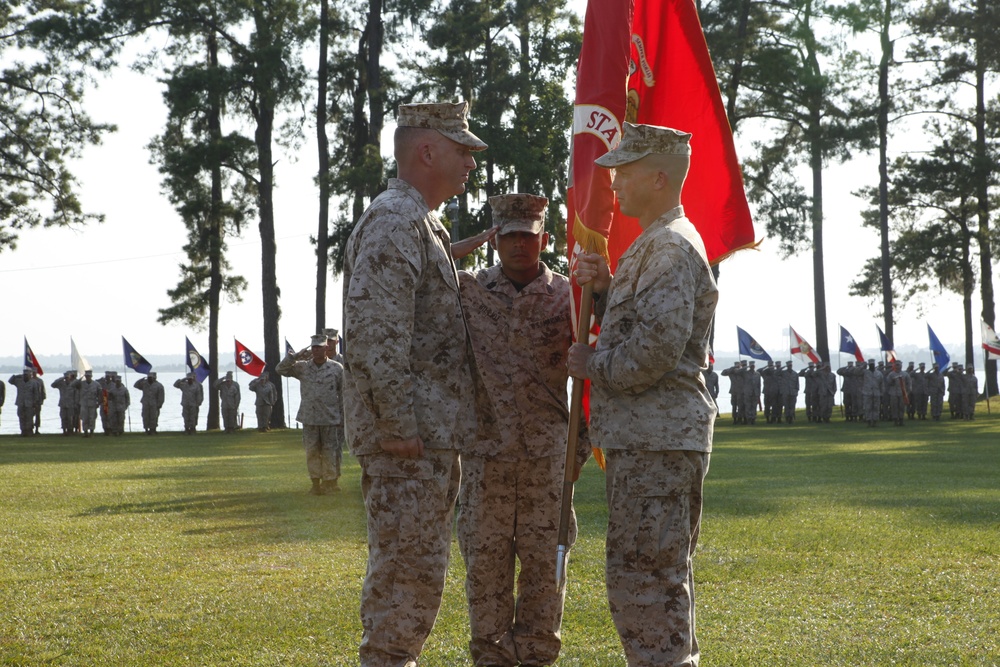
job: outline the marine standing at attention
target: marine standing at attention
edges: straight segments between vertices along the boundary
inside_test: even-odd
[[[361,667],[414,667],[439,611],[450,549],[452,514],[460,483],[459,449],[475,437],[475,398],[471,351],[459,296],[458,280],[450,249],[450,236],[434,212],[448,199],[464,192],[469,174],[477,165],[472,153],[487,146],[467,129],[466,103],[450,104],[410,104],[400,106],[394,140],[397,175],[365,211],[347,243],[344,272],[344,335],[346,339],[346,410],[351,451],[359,458],[368,524],[368,567],[361,595],[362,636],[360,650]]]
[[[708,470],[716,408],[703,380],[702,370],[707,367],[710,332],[719,295],[701,236],[684,214],[680,196],[690,163],[690,134],[668,128],[625,123],[620,144],[595,162],[602,167],[617,169],[612,184],[621,212],[637,218],[643,231],[621,257],[613,279],[603,258],[593,254],[579,255],[576,275],[579,284],[594,281],[595,312],[602,325],[595,349],[578,342],[570,350],[569,374],[592,382],[591,438],[606,451],[606,481],[609,512],[606,548],[606,581],[611,613],[630,666],[663,665],[698,665],[700,653],[695,634],[694,583],[692,561],[700,530],[703,480]],[[650,541],[650,533],[661,537]]]

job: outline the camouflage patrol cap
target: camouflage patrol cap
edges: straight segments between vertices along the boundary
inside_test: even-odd
[[[543,231],[545,214],[548,202],[546,197],[529,194],[508,194],[495,196],[489,198],[494,224],[499,227],[498,234],[503,235],[518,231],[538,234]]]
[[[405,104],[399,106],[397,123],[397,127],[411,127],[437,130],[444,136],[475,151],[487,149],[487,144],[470,132],[467,119],[468,103],[463,101],[458,103],[437,103]]]
[[[339,330],[332,328],[326,328],[323,333],[327,336],[328,340],[333,339],[339,339]]]
[[[327,335],[323,334],[316,334],[311,337],[311,341],[310,345],[313,347],[320,346],[326,346],[328,341]]]
[[[150,371],[147,376],[150,379],[156,379],[158,373],[154,371]]]
[[[625,122],[620,142],[616,147],[595,161],[598,166],[612,168],[635,161],[652,154],[691,156],[690,141],[692,134],[666,127]]]
[[[35,368],[32,366],[27,365],[23,367],[23,372],[34,372]]]
[[[786,362],[786,367],[791,368],[793,364],[794,363],[790,360],[789,360],[787,361]]]

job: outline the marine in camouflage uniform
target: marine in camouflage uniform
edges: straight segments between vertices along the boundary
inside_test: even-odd
[[[927,389],[930,405],[930,410],[931,418],[935,421],[939,421],[943,410],[943,399],[945,391],[945,385],[944,376],[941,374],[938,363],[934,363],[930,372],[926,374]]]
[[[185,378],[179,379],[174,382],[173,386],[182,392],[181,398],[182,414],[185,434],[194,434],[196,430],[200,405],[203,403],[204,397],[203,387],[196,379],[194,372],[187,374]]]
[[[809,362],[808,367],[799,371],[798,375],[804,379],[804,386],[805,408],[807,421],[816,421],[818,410],[818,394],[816,378],[818,373],[818,369],[815,363]]]
[[[27,437],[35,434],[34,419],[36,406],[40,406],[42,399],[33,376],[34,371],[33,367],[26,366],[21,375],[12,375],[7,382],[16,387],[17,391],[15,402],[18,416],[21,435]]]
[[[465,586],[470,615],[470,651],[475,665],[511,667],[521,664],[544,665],[555,663],[560,651],[565,582],[556,582],[556,558],[569,412],[567,394],[567,353],[572,342],[571,287],[567,277],[551,272],[538,256],[549,240],[543,229],[547,198],[527,194],[514,194],[490,197],[496,245],[501,264],[473,273],[459,272],[462,300],[479,374],[485,388],[477,408],[479,423],[476,441],[463,449],[458,537],[467,572]],[[591,449],[586,437],[581,437],[576,452],[577,471],[586,460]],[[572,512],[568,547],[575,541],[576,525]]]
[[[863,367],[862,382],[862,391],[864,418],[870,427],[876,427],[880,417],[881,400],[884,390],[884,374],[876,368],[874,359],[869,359],[867,367]]]
[[[303,443],[306,455],[307,470],[312,483],[309,494],[320,495],[339,490],[338,482],[341,472],[341,461],[343,441],[343,422],[344,370],[341,364],[327,357],[327,336],[322,334],[312,336],[310,348],[301,351],[295,356],[288,353],[274,369],[280,375],[297,379],[300,384],[300,405],[295,419],[303,425]]]
[[[951,417],[952,419],[963,418],[964,412],[962,403],[963,393],[963,369],[957,362],[953,362],[951,367],[943,371],[942,375],[948,379],[948,399]]]
[[[779,396],[779,379],[780,367],[776,367],[773,360],[767,362],[767,365],[759,371],[762,380],[763,388],[763,407],[766,424],[774,423],[776,411],[780,411]]]
[[[969,364],[966,368],[966,372],[963,378],[962,389],[963,418],[968,421],[974,420],[976,406],[978,394],[978,379],[973,365]]]
[[[345,401],[349,446],[359,460],[368,522],[368,566],[361,596],[362,639],[360,649],[361,667],[415,666],[440,606],[450,550],[452,515],[460,484],[459,448],[474,439],[476,422],[472,356],[460,301],[458,279],[450,252],[450,235],[432,211],[464,189],[469,172],[477,166],[471,152],[487,147],[467,129],[467,103],[401,105],[394,142],[398,174],[372,202],[354,229],[346,247],[344,278],[344,335],[347,340]]]
[[[893,363],[893,370],[886,375],[887,390],[890,401],[890,417],[895,426],[903,426],[906,405],[909,401],[911,386],[908,374],[902,368],[901,362],[897,361]]]
[[[781,382],[779,386],[781,403],[783,408],[785,423],[790,424],[794,421],[799,385],[799,375],[793,368],[792,361],[786,361],[786,367],[780,373]]]
[[[755,362],[750,361],[744,377],[743,390],[744,422],[752,425],[755,424],[758,408],[760,401],[762,379],[760,374],[755,368]]]
[[[829,423],[832,413],[837,387],[836,376],[832,373],[829,363],[824,363],[815,371],[815,385],[817,398],[817,402],[814,408],[815,421],[820,422]]]
[[[121,436],[124,432],[124,427],[127,408],[130,406],[130,396],[127,386],[123,385],[121,376],[116,373],[113,375],[111,385],[106,388],[106,392],[108,405],[108,417],[110,434],[114,436]]]
[[[87,370],[84,374],[84,378],[75,380],[74,385],[78,393],[81,419],[81,429],[85,437],[90,437],[94,433],[98,409],[101,405],[103,400],[103,388],[101,384],[93,380],[93,371]]]
[[[249,389],[255,393],[255,407],[258,431],[265,432],[270,430],[270,422],[272,410],[277,398],[277,389],[270,380],[268,371],[264,370],[259,377],[256,378],[249,383]]]
[[[724,369],[721,371],[722,376],[728,377],[730,382],[729,392],[731,403],[732,418],[734,424],[742,423],[743,419],[743,397],[744,395],[743,388],[745,372],[739,361],[735,361],[732,367]]]
[[[63,435],[71,435],[75,432],[74,415],[77,399],[76,391],[73,387],[76,377],[76,371],[66,371],[62,376],[54,381],[50,386],[59,392],[59,400],[58,404],[60,411],[60,419]]]
[[[718,409],[718,404],[717,399],[720,392],[719,381],[719,375],[714,370],[714,365],[711,362],[703,373],[704,380],[707,388],[715,404],[717,411]]]
[[[114,371],[105,371],[104,376],[95,380],[102,390],[98,412],[100,416],[102,427],[102,431],[108,436],[111,432],[111,427],[109,419],[109,405],[107,395],[107,391],[113,384]]]
[[[32,374],[32,381],[35,385],[39,398],[33,409],[33,419],[34,433],[39,435],[40,431],[42,406],[47,397],[45,385],[44,381],[39,377],[37,371],[33,369]]]
[[[913,394],[911,398],[911,405],[915,405],[915,412],[918,419],[926,420],[929,395],[928,390],[928,380],[924,362],[920,362],[916,370],[911,375],[911,379],[913,387]]]
[[[854,361],[848,361],[846,366],[838,369],[836,373],[843,378],[841,387],[842,397],[842,403],[846,421],[856,421],[858,410],[858,406],[855,401],[855,394],[854,390],[860,377],[855,371]]]
[[[143,427],[146,434],[156,434],[159,415],[165,400],[165,390],[163,385],[157,381],[157,372],[149,372],[147,377],[141,378],[134,383],[134,387],[142,391],[141,403]]]
[[[238,415],[241,398],[241,394],[239,384],[233,381],[233,374],[230,370],[221,381],[219,381],[217,389],[220,397],[220,408],[223,419],[224,430],[228,433],[235,433],[239,425],[238,420]]]
[[[700,530],[703,480],[708,468],[716,410],[700,374],[706,365],[710,331],[719,295],[702,240],[680,205],[680,192],[690,159],[689,135],[665,128],[625,123],[620,145],[596,161],[598,165],[618,168],[612,185],[624,214],[637,217],[643,231],[620,258],[615,276],[610,281],[605,262],[596,255],[583,255],[578,258],[577,277],[582,282],[595,279],[596,313],[602,324],[595,350],[578,342],[570,350],[570,374],[590,378],[592,385],[591,437],[606,451],[609,518],[606,546],[606,577],[610,608],[629,665],[697,665],[700,653],[695,635],[694,583],[692,561]]]

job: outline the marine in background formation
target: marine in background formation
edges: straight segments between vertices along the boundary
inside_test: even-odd
[[[249,383],[249,389],[255,393],[255,408],[258,431],[263,432],[270,431],[270,421],[273,407],[277,399],[277,389],[270,380],[269,371],[263,370],[260,375]]]
[[[157,433],[159,415],[165,400],[165,390],[162,384],[157,379],[157,373],[151,370],[147,376],[136,381],[133,386],[141,391],[142,396],[140,400],[144,432],[151,435]]]
[[[70,370],[54,381],[50,386],[59,392],[59,398],[60,422],[63,435],[72,435],[76,432],[77,426],[74,420],[74,416],[77,411],[79,402],[78,391],[73,385],[76,379],[76,371]]]
[[[182,414],[185,434],[192,435],[196,432],[199,410],[204,398],[203,386],[197,380],[195,375],[192,371],[183,378],[179,379],[174,382],[173,386],[181,391],[181,398]]]
[[[241,394],[239,385],[233,381],[233,371],[228,371],[223,379],[219,380],[217,389],[220,399],[220,409],[222,416],[224,429],[226,433],[235,433],[239,426],[239,421],[238,417],[241,398]]]

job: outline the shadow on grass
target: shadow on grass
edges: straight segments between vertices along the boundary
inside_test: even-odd
[[[1000,499],[995,492],[995,472],[1000,466],[1000,447],[996,446],[1000,419],[985,415],[972,422],[931,422],[907,421],[902,428],[881,422],[875,429],[856,423],[737,426],[726,425],[716,429],[715,446],[706,486],[706,511],[729,516],[751,516],[793,511],[803,498],[823,498],[861,508],[917,510],[916,520],[953,520],[975,525],[995,525],[1000,517]]]

